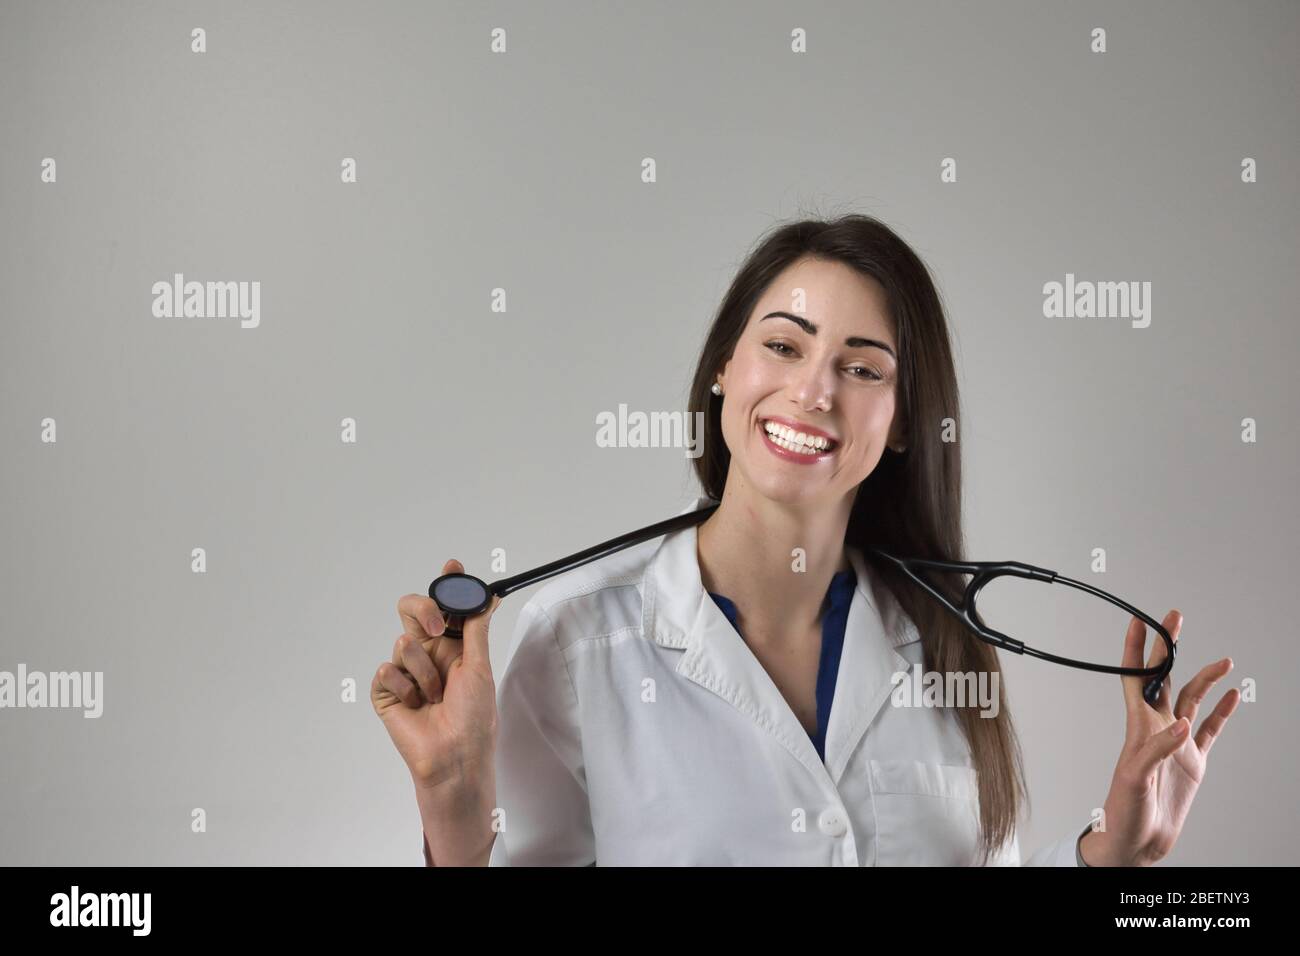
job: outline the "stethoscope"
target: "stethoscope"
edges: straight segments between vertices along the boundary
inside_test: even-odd
[[[1090,671],[1148,678],[1142,697],[1153,707],[1174,664],[1176,646],[1166,628],[1148,615],[1114,595],[1043,568],[1017,562],[952,562],[920,558],[903,559],[872,547],[871,552],[894,563],[965,624],[980,640],[1008,651]],[[1162,664],[1146,668],[1104,665],[1070,659],[1035,649],[986,626],[974,605],[979,592],[988,582],[1005,575],[1068,585],[1104,599],[1134,615],[1156,630],[1165,642],[1166,656]],[[472,575],[461,573],[444,574],[432,581],[427,592],[446,615],[461,618],[475,615],[488,607],[493,596],[504,597],[510,593],[644,541],[699,523],[713,513],[721,503],[715,503],[699,510],[674,517],[626,534],[533,569],[489,584]],[[955,605],[916,572],[920,569],[972,574],[960,605]],[[443,636],[461,638],[462,629],[447,627]]]

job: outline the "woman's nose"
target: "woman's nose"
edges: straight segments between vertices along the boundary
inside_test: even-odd
[[[795,386],[794,396],[802,408],[806,410],[820,409],[829,410],[832,400],[833,384],[828,370],[810,365],[801,372],[801,377]]]

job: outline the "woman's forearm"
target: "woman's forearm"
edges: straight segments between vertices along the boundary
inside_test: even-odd
[[[492,825],[495,802],[495,784],[490,771],[486,778],[448,782],[430,787],[416,783],[416,795],[429,856],[434,866],[487,866],[495,836]]]

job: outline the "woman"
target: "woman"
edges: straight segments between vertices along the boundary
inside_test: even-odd
[[[707,416],[696,473],[707,495],[684,511],[721,501],[708,520],[554,577],[521,609],[511,657],[497,694],[488,658],[488,624],[496,604],[465,622],[463,641],[440,637],[446,624],[432,599],[412,593],[398,603],[405,630],[372,682],[372,702],[414,778],[430,864],[671,864],[850,865],[1021,863],[1015,826],[1026,792],[1018,743],[999,680],[998,707],[895,707],[893,685],[908,669],[1001,677],[997,655],[896,569],[868,556],[872,545],[894,554],[963,560],[958,392],[944,311],[925,265],[894,232],[870,217],[785,224],[761,241],[733,282],[704,343],[688,405]],[[1128,727],[1097,831],[1083,819],[1025,863],[1144,866],[1171,851],[1205,770],[1207,753],[1240,699],[1231,689],[1191,735],[1199,704],[1233,664],[1226,658],[1202,669],[1172,703],[1168,681],[1154,709],[1141,698],[1141,678],[1122,677]],[[1134,617],[1124,643],[1124,666],[1141,666],[1146,627]],[[1176,641],[1183,617],[1173,610],[1163,621]],[[464,570],[452,559],[442,573]]]

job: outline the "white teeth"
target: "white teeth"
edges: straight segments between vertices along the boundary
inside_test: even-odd
[[[775,422],[768,421],[763,423],[763,428],[774,443],[789,450],[811,455],[825,451],[832,445],[828,440],[820,436],[811,436]]]

